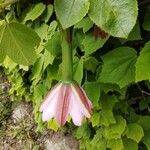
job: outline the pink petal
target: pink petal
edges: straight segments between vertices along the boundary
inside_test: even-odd
[[[66,121],[69,111],[70,100],[71,96],[71,90],[70,85],[66,84],[64,84],[59,91],[59,94],[56,108],[57,110],[55,116],[55,117],[57,121],[60,125],[64,125]]]
[[[72,93],[71,98],[71,102],[70,107],[71,107],[70,111],[70,115],[72,118],[74,124],[78,126],[80,126],[82,124],[83,116],[82,112],[81,111],[81,107],[77,100],[76,99],[76,95],[75,97],[74,93]]]
[[[58,100],[58,96],[57,93],[49,103],[47,107],[45,107],[47,108],[43,110],[42,119],[44,121],[48,121],[52,118],[53,118],[56,112],[56,104]]]
[[[60,88],[62,85],[63,84],[57,84],[48,94],[41,106],[40,108],[40,112],[41,112],[48,107],[48,105],[53,98],[58,92]]]
[[[86,95],[82,88],[81,88],[77,85],[73,85],[72,88],[73,91],[76,98],[76,99],[80,105],[82,113],[88,118],[92,117],[91,116],[91,112],[92,114],[91,110],[92,104]]]

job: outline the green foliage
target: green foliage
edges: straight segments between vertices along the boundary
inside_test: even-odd
[[[146,149],[150,150],[150,115],[149,111],[150,97],[150,68],[150,47],[149,28],[150,22],[149,17],[150,11],[149,2],[145,0],[142,1],[132,0],[64,0],[44,1],[40,0],[37,2],[24,0],[14,4],[14,2],[2,8],[0,3],[0,65],[5,68],[5,71],[11,84],[10,95],[14,101],[24,100],[29,101],[33,104],[33,110],[34,118],[37,124],[37,130],[42,131],[47,128],[57,131],[61,128],[53,118],[47,123],[43,123],[41,117],[39,110],[41,103],[48,92],[56,83],[62,79],[62,30],[70,31],[67,41],[69,42],[73,52],[73,77],[84,89],[88,97],[93,102],[93,112],[90,119],[84,119],[83,125],[77,128],[72,125],[70,117],[64,131],[68,133],[73,133],[80,143],[80,149],[87,150],[131,150]],[[4,109],[0,113],[5,114]]]

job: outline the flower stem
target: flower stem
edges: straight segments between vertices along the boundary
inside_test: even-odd
[[[72,81],[73,79],[73,67],[72,56],[71,41],[71,37],[70,32],[69,30],[65,30],[63,31],[62,44],[61,43],[62,51],[62,68],[63,66],[62,75],[62,80],[65,81]]]

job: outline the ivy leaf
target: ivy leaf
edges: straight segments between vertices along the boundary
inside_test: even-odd
[[[149,130],[145,132],[143,140],[142,139],[143,142],[146,146],[148,150],[150,150],[150,130]]]
[[[62,25],[63,28],[65,29],[75,24],[81,20],[82,20],[83,17],[87,14],[89,7],[89,1],[87,0],[61,0],[61,1],[59,0],[55,0],[55,8],[56,14],[59,20]]]
[[[126,1],[118,0],[120,1],[112,0],[106,0],[108,1],[102,0],[90,0],[90,6],[89,15],[92,21],[103,30],[108,33],[116,37],[120,37],[127,38],[128,36],[128,35],[134,26],[135,25],[138,13],[138,11],[137,0],[124,0]]]
[[[84,87],[85,90],[89,98],[93,103],[94,107],[99,107],[99,100],[101,92],[100,89],[100,84],[96,82],[85,82]]]
[[[82,57],[79,61],[78,58],[74,61],[73,70],[73,79],[79,83],[80,84],[82,80],[83,76],[83,59]]]
[[[142,138],[144,135],[143,129],[139,124],[135,123],[131,123],[127,125],[127,130],[126,134],[128,138],[132,139],[138,143],[139,143]]]
[[[28,21],[29,20],[33,21],[39,17],[44,11],[46,7],[43,3],[39,3],[35,5],[32,9],[32,10],[29,11],[25,17],[23,21],[24,22]]]
[[[5,27],[3,35],[1,38],[0,45],[0,49],[3,49],[10,58],[15,62],[22,65],[27,66],[34,63],[36,59],[36,53],[34,49],[36,45],[37,46],[38,46],[40,42],[40,38],[38,36],[33,30],[29,28],[24,25],[17,23],[9,23],[11,24],[7,24]]]
[[[110,140],[113,139],[117,139],[121,138],[121,136],[125,130],[126,126],[126,120],[121,116],[117,116],[116,119],[116,123],[104,128],[104,133],[103,133],[105,138]]]
[[[107,145],[108,148],[111,148],[111,150],[123,150],[124,147],[122,139],[111,139],[113,140],[108,140]]]
[[[135,65],[136,59],[137,57],[136,52],[134,49],[127,47],[120,47],[118,48],[117,48],[103,56],[102,59],[104,63],[103,68],[102,66],[102,71],[98,80],[98,81],[106,83],[113,83],[117,84],[122,88],[129,84],[130,83],[135,81]]]
[[[83,48],[82,47],[83,51],[84,49],[85,55],[90,55],[91,54],[100,48],[102,48],[106,41],[108,40],[109,36],[106,36],[108,37],[101,39],[103,38],[99,38],[95,39],[95,37],[91,34],[86,34],[84,39],[83,40],[81,44],[82,44]]]
[[[122,150],[138,150],[138,144],[134,141],[130,139],[124,138],[123,139],[124,149]]]
[[[149,51],[150,47],[150,41],[146,43],[144,47],[140,53],[140,55],[137,60],[136,65],[136,81],[149,80],[150,80],[150,67],[149,69],[150,61],[150,49]]]

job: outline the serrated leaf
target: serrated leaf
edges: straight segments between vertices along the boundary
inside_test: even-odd
[[[100,124],[101,124],[105,126],[110,126],[108,125],[112,124],[116,123],[116,120],[113,114],[113,108],[115,104],[117,101],[116,97],[114,96],[109,96],[105,95],[100,99],[101,101],[101,106],[102,110],[100,112]]]
[[[87,0],[60,0],[62,1],[58,0],[55,0],[55,8],[56,14],[63,28],[65,29],[75,24],[81,20],[82,20],[83,17],[87,14],[89,7],[89,1]]]
[[[124,0],[126,1],[118,0],[119,1],[113,0],[90,0],[90,6],[89,15],[91,19],[95,24],[101,28],[106,32],[116,37],[120,37],[127,38],[130,32],[134,26],[135,25],[138,14],[138,11],[137,0]]]
[[[83,58],[79,59],[81,60],[76,59],[73,66],[73,79],[79,83],[80,84],[82,80],[83,76]]]
[[[99,101],[101,93],[100,86],[100,84],[96,82],[85,82],[84,84],[84,88],[86,92],[87,95],[92,102],[94,107],[99,107]]]
[[[136,52],[134,49],[127,47],[120,47],[118,48],[117,48],[103,56],[102,59],[104,63],[103,68],[102,66],[102,71],[98,80],[98,81],[106,83],[113,83],[117,84],[122,88],[129,84],[130,83],[135,81],[135,65],[136,59],[137,57]]]
[[[93,23],[89,18],[90,17],[86,17],[81,20],[81,21],[74,25],[75,30],[76,29],[78,29],[82,28],[84,33],[87,32],[91,27],[92,29]]]
[[[48,40],[45,46],[45,47],[53,56],[57,56],[60,55],[61,51],[61,36],[60,32],[55,32],[53,36]]]
[[[122,150],[124,147],[122,139],[111,139],[113,140],[108,140],[107,145],[108,148],[111,148],[111,150]]]
[[[78,139],[83,138],[81,137],[85,138],[89,138],[91,133],[91,130],[89,126],[87,125],[89,124],[84,124],[78,128],[75,134],[75,137]]]
[[[113,139],[117,139],[121,138],[121,136],[125,130],[126,126],[126,120],[121,116],[117,116],[116,119],[116,123],[111,125],[109,125],[109,126],[104,128],[104,133],[103,133],[105,138],[110,140]]]
[[[131,123],[127,125],[127,130],[126,134],[128,138],[132,139],[138,143],[139,143],[142,138],[144,135],[143,129],[139,124],[135,123]]]
[[[137,60],[136,65],[136,81],[149,80],[150,80],[150,66],[149,68],[150,64],[150,41],[146,43],[144,47],[140,53],[140,55]]]
[[[107,142],[105,139],[106,138],[103,138],[102,134],[102,130],[98,129],[100,130],[97,130],[95,135],[91,142],[91,147],[92,145],[93,150],[106,150]]]
[[[124,149],[122,150],[138,150],[138,144],[134,141],[130,139],[124,138],[123,139]]]
[[[25,22],[29,20],[33,21],[39,17],[44,11],[46,7],[43,3],[39,3],[37,4],[28,12],[23,21]]]
[[[95,37],[91,34],[86,34],[81,44],[82,44],[82,51],[86,52],[85,53],[85,55],[90,55],[91,54],[100,48],[102,48],[106,41],[108,40],[109,36],[106,36],[108,37],[101,39],[103,38],[99,38],[95,39]]]
[[[19,64],[21,64],[27,66],[34,63],[36,59],[36,53],[34,49],[36,45],[37,46],[38,46],[40,42],[40,38],[38,36],[33,30],[29,28],[24,25],[17,23],[10,23],[5,26],[5,30],[4,31],[2,39],[1,37],[0,45],[0,49],[3,49],[10,58],[15,62]]]
[[[148,150],[150,150],[150,130],[149,130],[145,132],[143,140],[142,139],[143,142],[146,146]]]

